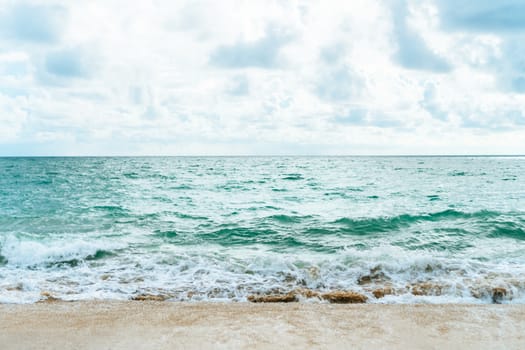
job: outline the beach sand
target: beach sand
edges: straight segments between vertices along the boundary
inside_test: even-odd
[[[11,349],[158,349],[197,348],[279,348],[283,349],[328,348],[363,348],[408,349],[412,348],[439,349],[498,349],[525,349],[525,305],[380,305],[376,304],[346,305],[296,303],[288,304],[144,302],[53,302],[24,305],[0,305],[0,348],[4,350]]]

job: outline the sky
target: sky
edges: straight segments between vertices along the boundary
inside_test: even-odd
[[[0,0],[0,155],[248,155],[525,154],[525,0],[370,0],[330,1],[324,0],[118,1],[50,0],[46,1]]]

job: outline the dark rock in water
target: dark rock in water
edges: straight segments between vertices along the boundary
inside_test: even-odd
[[[476,287],[471,290],[471,295],[476,298],[491,298],[493,303],[499,304],[505,299],[512,299],[512,290],[508,290],[507,288],[501,287],[493,287],[486,285],[482,285]]]
[[[372,282],[372,276],[368,275],[363,275],[365,276],[360,276],[358,279],[358,284],[361,285],[368,284]]]
[[[22,283],[18,283],[18,284],[5,287],[6,290],[9,291],[22,291],[24,288]]]
[[[497,287],[492,289],[492,301],[497,304],[501,303],[502,299],[506,296],[507,296],[507,291],[505,288],[499,287]]]
[[[422,282],[424,283],[420,283],[412,285],[410,289],[412,294],[416,296],[439,296],[443,294],[443,290],[444,286],[428,282]]]
[[[395,294],[393,288],[389,287],[385,287],[383,288],[379,288],[372,291],[372,293],[377,299],[382,298],[386,295],[391,295]]]
[[[385,293],[383,289],[377,289],[372,292],[372,294],[373,294],[375,298],[380,299],[378,298],[383,298],[385,295]]]
[[[51,293],[47,291],[44,291],[39,294],[44,298],[37,302],[41,303],[45,303],[56,302],[61,301],[61,299],[54,297]]]
[[[297,298],[295,294],[293,292],[289,293],[280,295],[251,295],[247,297],[247,300],[251,302],[258,303],[275,303],[282,302],[286,303],[291,302],[296,302]]]
[[[258,295],[251,295],[247,297],[248,301],[256,303],[268,303],[291,302],[297,302],[300,295],[306,298],[319,298],[330,302],[331,303],[365,303],[368,298],[364,295],[350,291],[336,291],[324,293],[321,293],[307,289],[300,289],[284,294]]]
[[[320,293],[309,289],[297,289],[292,292],[297,296],[299,296],[299,295],[306,298],[320,298]]]
[[[336,291],[332,292],[321,294],[321,298],[330,302],[331,303],[365,303],[368,298],[364,295],[355,292],[347,291]]]
[[[384,282],[390,280],[378,267],[375,268],[370,270],[370,274],[366,275],[363,275],[358,278],[358,284],[360,285],[364,285],[369,284],[373,282]]]
[[[164,295],[155,295],[145,294],[141,294],[131,298],[131,300],[138,301],[164,301],[169,298],[168,296]]]

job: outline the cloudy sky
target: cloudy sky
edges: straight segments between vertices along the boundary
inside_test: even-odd
[[[273,1],[269,0],[115,1],[53,0],[43,1],[0,0],[0,155],[156,155],[339,154],[525,154],[525,0],[431,0]]]

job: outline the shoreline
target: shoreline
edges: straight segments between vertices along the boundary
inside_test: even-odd
[[[29,304],[0,304],[0,343],[3,349],[111,349],[234,348],[349,348],[492,348],[525,349],[525,304],[496,304],[488,305],[458,304],[338,304],[310,303],[234,303],[134,301],[87,301],[67,302],[60,301]]]

